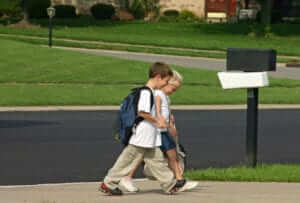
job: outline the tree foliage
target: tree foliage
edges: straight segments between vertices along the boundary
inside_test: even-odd
[[[21,12],[21,7],[20,0],[1,0],[0,5],[0,12],[3,14],[10,16],[15,16],[20,14]]]
[[[260,2],[261,8],[261,23],[264,24],[268,25],[271,24],[272,16],[272,11],[274,0],[258,0],[259,4]]]

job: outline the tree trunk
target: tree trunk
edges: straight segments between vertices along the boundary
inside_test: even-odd
[[[128,10],[129,8],[129,4],[130,4],[129,0],[119,0],[120,8],[123,9]]]
[[[261,23],[266,25],[270,25],[271,24],[272,12],[273,4],[273,0],[265,0],[261,1],[261,3],[262,8],[261,11]]]
[[[28,0],[22,0],[22,4],[23,14],[23,21],[25,22],[29,22],[29,15],[27,7],[28,9]]]
[[[250,0],[245,0],[245,9],[249,9],[249,4]]]

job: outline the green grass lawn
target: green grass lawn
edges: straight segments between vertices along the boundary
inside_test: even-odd
[[[104,105],[119,104],[123,97],[127,95],[131,88],[144,84],[147,79],[148,69],[151,64],[141,62],[125,60],[109,57],[105,57],[49,48],[11,40],[0,39],[0,72],[0,89],[1,93],[0,106],[45,105]],[[246,101],[246,90],[222,90],[216,75],[217,71],[210,71],[171,66],[184,75],[184,85],[176,94],[171,97],[173,104],[244,104]],[[267,88],[261,88],[260,95],[260,103],[271,104],[300,104],[300,80],[293,80],[271,79],[271,86]]]
[[[54,37],[61,38],[67,38],[81,40],[90,40],[110,42],[118,42],[134,44],[154,45],[161,46],[170,47],[189,48],[211,50],[225,50],[230,47],[249,48],[269,48],[276,49],[280,55],[285,55],[300,56],[300,35],[300,27],[296,24],[278,24],[272,25],[272,32],[275,36],[268,38],[254,38],[247,35],[253,31],[261,28],[257,25],[243,23],[239,24],[209,24],[199,23],[177,22],[145,22],[141,21],[125,22],[98,21],[91,19],[83,19],[61,20],[55,19]],[[4,26],[0,26],[0,33],[48,37],[48,20],[40,20],[32,22],[41,25],[41,28],[33,29],[20,29]]]
[[[188,50],[176,49],[168,47],[151,47],[135,45],[121,44],[123,45],[117,44],[112,44],[104,43],[106,44],[98,43],[98,44],[91,41],[66,41],[62,39],[57,39],[57,38],[52,41],[53,46],[82,48],[93,49],[115,50],[133,52],[137,52],[150,53],[170,55],[189,56],[199,57],[216,58],[226,58],[226,52],[215,53],[217,52],[209,52],[201,50]],[[48,38],[28,38],[32,36],[25,36],[21,35],[17,36],[3,36],[2,39],[12,39],[16,41],[26,42],[28,43],[40,45],[48,45],[49,41]],[[278,62],[286,63],[287,62],[292,62],[295,61],[291,58],[282,57],[278,57]]]
[[[222,169],[216,169],[212,168],[201,170],[192,170],[185,172],[185,176],[189,179],[207,181],[240,181],[271,182],[300,182],[300,165],[296,165],[288,164],[284,165],[280,164],[274,164],[268,165],[262,164],[264,165],[258,165],[258,168],[237,167],[233,167]]]

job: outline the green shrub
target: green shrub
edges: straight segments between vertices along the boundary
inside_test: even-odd
[[[179,21],[178,17],[179,15],[179,11],[175,10],[167,10],[162,13],[164,14],[160,16],[159,21],[164,22],[177,22]]]
[[[42,18],[46,18],[48,17],[47,12],[47,8],[50,7],[51,3],[50,0],[27,0],[27,4],[29,16],[31,18],[39,19]]]
[[[146,11],[143,5],[143,2],[139,0],[134,0],[130,6],[128,10],[129,10],[129,12],[133,14],[136,19],[143,19],[146,15]]]
[[[268,26],[261,24],[254,24],[250,25],[250,33],[247,35],[251,37],[256,37],[271,38],[275,37],[275,35],[272,31],[272,27],[268,25]]]
[[[128,6],[127,10],[137,19],[143,19],[146,17],[150,17],[150,15],[152,19],[156,19],[159,16],[160,12],[159,0],[132,0]]]
[[[179,20],[188,21],[198,21],[199,19],[194,13],[188,10],[182,10],[179,15],[178,18]]]
[[[57,5],[55,6],[54,6],[56,10],[56,17],[59,18],[73,18],[77,17],[76,12],[76,8],[74,6],[70,5]]]
[[[159,4],[160,0],[140,0],[141,3],[144,10],[146,16],[147,14],[149,15],[150,13],[156,17],[158,17],[160,14],[160,6]]]
[[[163,15],[167,17],[174,17],[174,18],[178,17],[180,13],[179,12],[179,11],[171,9],[169,10],[167,10],[163,12]]]
[[[99,3],[100,4],[96,4],[91,7],[90,10],[94,18],[103,20],[107,19],[111,19],[112,17],[115,13],[115,9],[112,5]]]

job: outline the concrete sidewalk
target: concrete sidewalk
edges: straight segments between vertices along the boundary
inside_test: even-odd
[[[0,112],[27,112],[52,111],[102,111],[119,110],[121,106],[115,105],[91,105],[73,106],[69,105],[71,106],[18,106],[0,107]],[[247,109],[247,105],[245,104],[243,105],[173,105],[172,108],[174,110],[234,110]],[[258,107],[260,109],[300,109],[300,104],[259,104]]]
[[[141,191],[137,193],[127,193],[120,197],[115,197],[107,196],[98,191],[97,191],[99,184],[95,182],[91,183],[76,183],[28,186],[6,187],[0,186],[0,203],[97,203],[165,203],[169,201],[173,203],[244,203],[300,203],[300,183],[261,183],[217,182],[200,182],[199,187],[192,191],[179,193],[175,195],[167,195],[161,192],[158,182],[144,180],[140,180],[135,183],[140,187]]]

